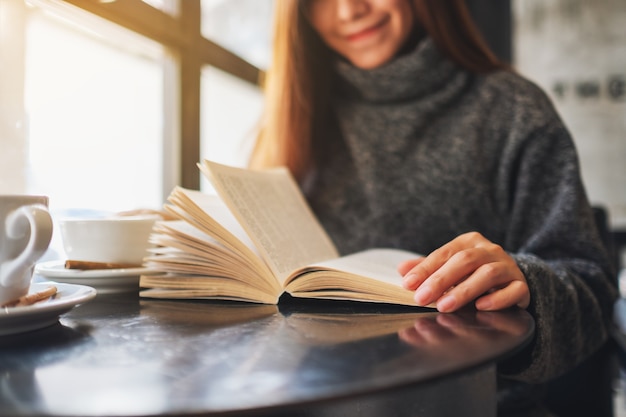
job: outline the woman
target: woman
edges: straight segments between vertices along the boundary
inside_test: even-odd
[[[504,373],[535,384],[559,376],[588,357],[605,343],[616,293],[610,262],[598,235],[582,182],[573,141],[545,94],[495,58],[474,28],[463,0],[286,0],[276,2],[274,57],[266,81],[267,112],[250,165],[257,167],[286,165],[299,180],[312,208],[343,254],[371,247],[399,247],[428,255],[398,266],[406,287],[414,291],[417,304],[435,303],[440,312],[451,312],[471,303],[477,310],[495,310],[516,306],[527,309],[536,319],[536,335],[531,345],[500,369]]]

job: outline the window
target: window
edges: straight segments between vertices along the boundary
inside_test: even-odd
[[[202,71],[201,86],[201,156],[226,164],[238,166],[244,166],[247,162],[253,144],[255,129],[259,119],[262,107],[262,96],[260,91],[251,85],[223,71],[211,66],[205,66]],[[201,189],[210,189],[209,181],[202,177],[201,184]]]
[[[49,195],[51,207],[74,208],[89,207],[109,211],[116,211],[139,207],[159,207],[162,201],[163,170],[162,166],[163,154],[162,116],[163,98],[163,49],[136,35],[131,36],[110,24],[104,26],[107,36],[100,35],[83,26],[68,25],[62,16],[39,9],[30,9],[25,36],[25,119],[28,127],[26,139],[28,148],[26,192]]]
[[[0,175],[0,192],[44,194],[49,196],[51,210],[86,209],[114,211],[138,208],[160,208],[174,185],[200,189],[200,173],[195,164],[203,157],[230,163],[246,163],[246,143],[260,115],[259,67],[267,61],[269,33],[258,33],[253,51],[245,48],[249,34],[238,43],[224,42],[222,46],[202,35],[224,29],[213,26],[238,14],[266,19],[249,30],[268,31],[271,0],[186,1],[158,0],[93,1],[89,0],[0,0],[0,62],[12,64],[0,66]],[[267,11],[259,17],[259,6]]]
[[[203,36],[234,52],[260,68],[267,69],[269,62],[269,50],[271,31],[270,26],[273,7],[273,0],[202,0],[202,17],[201,28]]]
[[[259,89],[219,68],[206,64],[202,69],[201,84],[201,155],[227,164],[240,166],[245,165],[250,153],[255,130],[262,108],[262,96]],[[201,29],[203,36],[232,51],[262,69],[266,69],[269,61],[270,27],[273,2],[269,0],[201,0],[202,14]],[[209,188],[208,181],[202,177],[201,189]]]

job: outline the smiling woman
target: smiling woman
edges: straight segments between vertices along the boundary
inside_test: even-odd
[[[319,34],[326,44],[350,61],[356,66],[365,69],[373,69],[385,63],[400,50],[410,36],[414,26],[414,15],[411,3],[405,0],[379,0],[367,2],[337,1],[320,0],[310,2],[308,9],[308,14],[311,24]],[[365,15],[364,19],[358,18]]]
[[[275,52],[267,77],[267,113],[253,155],[253,167],[288,166],[297,177],[313,212],[342,255],[374,247],[400,248],[424,255],[397,265],[405,288],[412,291],[415,303],[449,313],[466,308],[488,311],[520,308],[529,310],[537,324],[534,342],[499,367],[502,384],[503,406],[525,415],[558,415],[545,412],[542,383],[560,385],[557,377],[574,371],[577,364],[593,362],[592,352],[601,352],[608,342],[612,316],[611,307],[617,295],[611,262],[598,232],[580,175],[577,151],[572,138],[545,92],[494,57],[472,21],[466,0],[319,0],[297,2],[276,0]],[[571,399],[575,392],[561,385]],[[537,406],[526,414],[522,407]],[[413,19],[401,15],[412,11]]]

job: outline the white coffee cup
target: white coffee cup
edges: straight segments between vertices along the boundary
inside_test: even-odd
[[[0,305],[15,300],[28,293],[35,263],[47,250],[52,236],[53,224],[48,208],[48,197],[44,196],[22,195],[0,195]]]
[[[148,248],[153,246],[149,241],[153,225],[160,217],[152,215],[140,215],[138,216],[115,216],[100,218],[70,218],[60,219],[58,223],[65,252],[68,260],[142,266],[143,258],[148,255]]]

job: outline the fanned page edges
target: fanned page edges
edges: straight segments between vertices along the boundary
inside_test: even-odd
[[[206,275],[207,271],[211,271],[211,277],[229,278],[244,282],[259,290],[272,294],[282,289],[267,284],[267,280],[255,272],[254,265],[246,258],[242,257],[208,236],[203,241],[196,237],[202,232],[183,222],[170,222],[170,224],[155,225],[155,233],[151,241],[161,247],[151,250],[154,254],[146,259],[146,263],[149,267],[173,274],[189,274]]]
[[[145,259],[146,267],[166,273],[166,275],[146,275],[141,277],[140,286],[146,288],[161,288],[169,291],[142,291],[141,295],[147,297],[170,298],[197,298],[240,299],[248,301],[275,304],[282,293],[282,289],[267,266],[260,258],[253,245],[220,199],[216,196],[176,187],[169,196],[164,210],[182,220],[156,222],[150,241],[158,246],[151,250],[151,255]],[[184,288],[187,293],[173,291],[177,288]],[[222,225],[228,225],[229,231]]]

